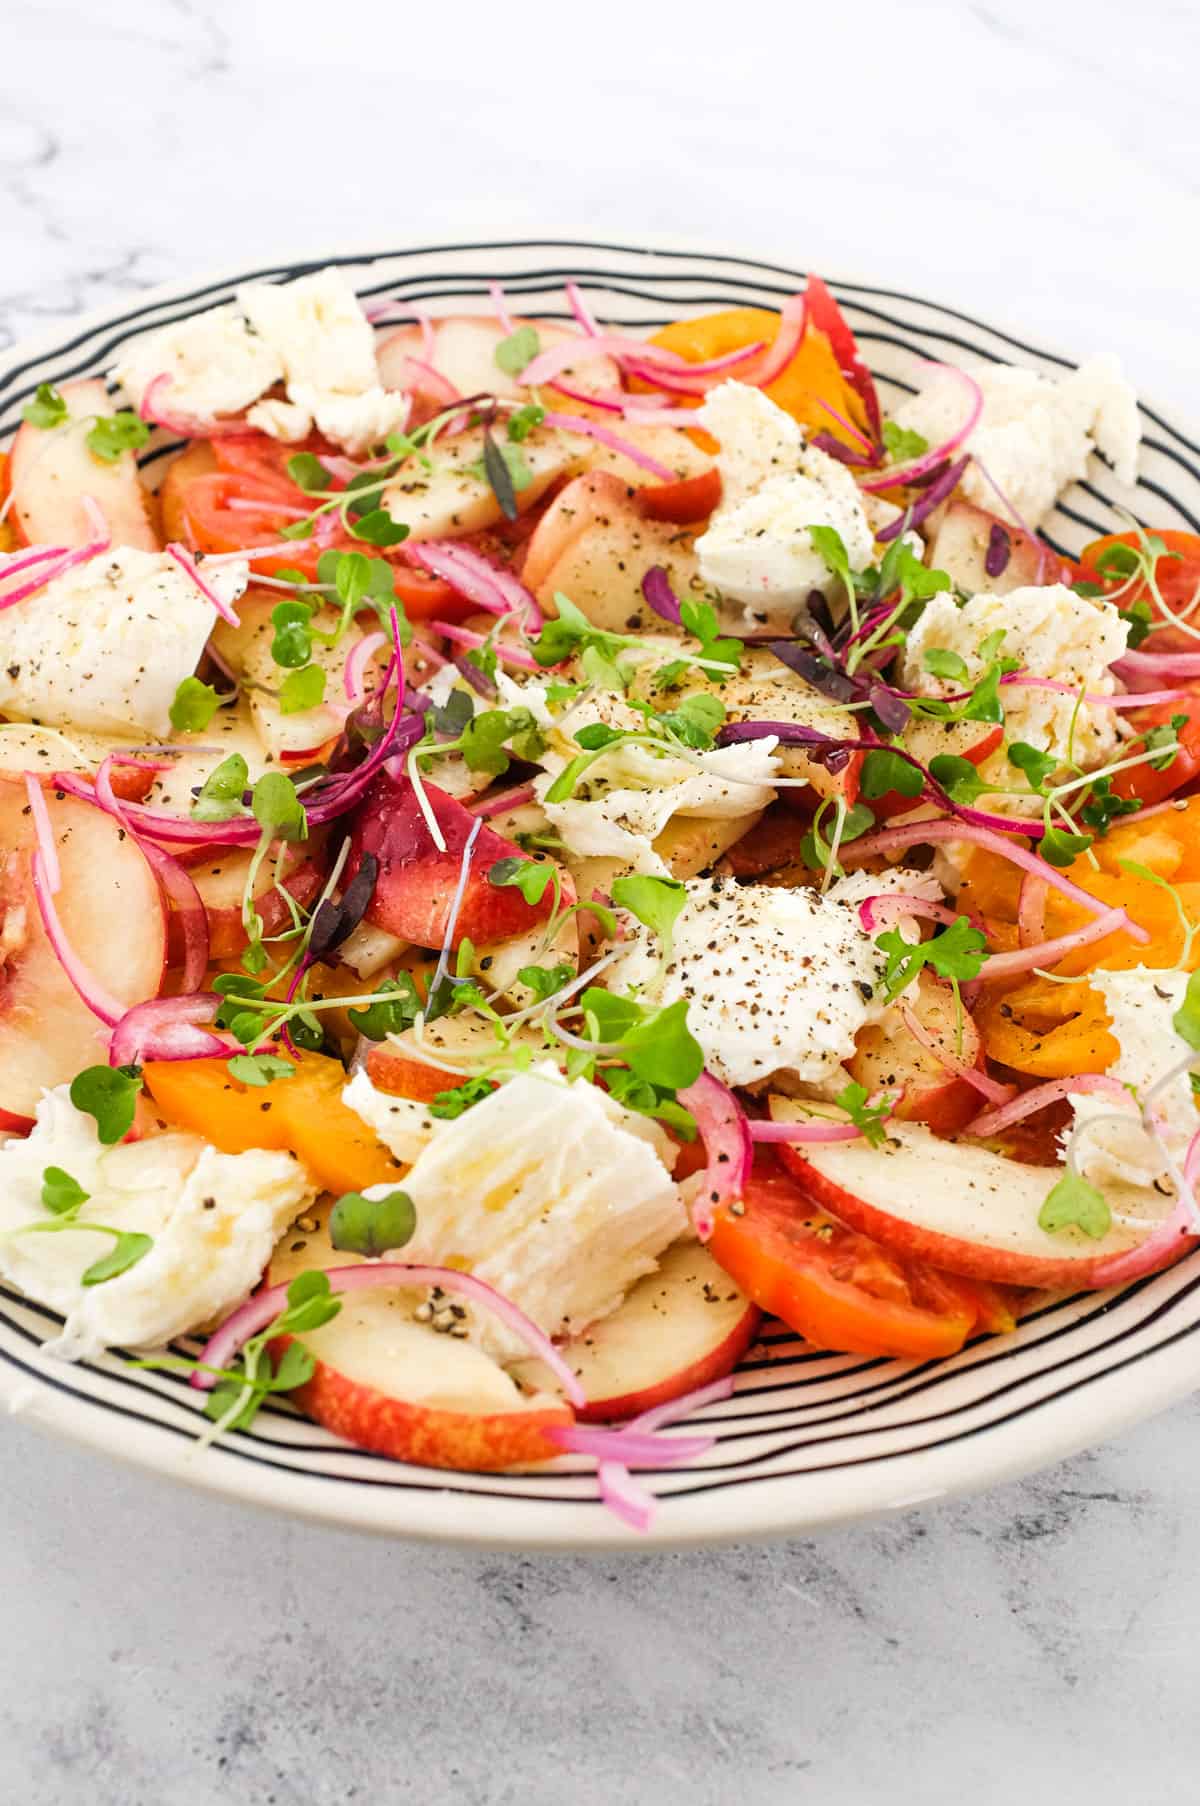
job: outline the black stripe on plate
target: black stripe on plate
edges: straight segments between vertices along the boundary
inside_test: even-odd
[[[812,1438],[806,1435],[793,1442],[773,1443],[771,1447],[733,1462],[713,1462],[702,1471],[745,1471],[765,1466],[803,1448],[817,1447],[863,1435],[891,1435],[925,1427],[929,1423],[947,1420],[986,1406],[995,1399],[1088,1357],[1100,1353],[1126,1339],[1171,1309],[1200,1286],[1199,1275],[1157,1308],[1155,1312],[1106,1341],[1092,1344],[1047,1367],[1041,1367],[988,1392],[977,1394],[960,1404],[939,1412],[893,1424],[864,1423],[856,1428],[825,1437]],[[977,1363],[945,1362],[927,1362],[915,1368],[890,1362],[894,1377],[880,1384],[891,1389],[904,1387],[908,1381],[918,1376],[929,1375],[919,1384],[895,1393],[897,1398],[924,1393],[932,1387],[947,1384],[963,1374],[1017,1358],[1087,1326],[1113,1309],[1113,1301],[1105,1299],[1095,1310],[1034,1342],[1018,1345],[1008,1341],[1000,1342],[991,1354]],[[407,1464],[397,1464],[386,1457],[331,1441],[328,1445],[315,1445],[309,1440],[298,1443],[275,1437],[265,1438],[252,1432],[238,1432],[235,1439],[228,1436],[222,1446],[229,1452],[236,1452],[244,1459],[252,1461],[259,1459],[254,1451],[265,1446],[278,1452],[294,1453],[304,1457],[309,1466],[305,1471],[316,1471],[313,1465],[323,1458],[342,1459],[348,1452],[353,1458],[407,1469]],[[746,1416],[730,1418],[710,1417],[697,1420],[697,1424],[716,1433],[720,1447],[780,1433],[765,1427],[746,1428]],[[153,1422],[163,1421],[145,1418],[143,1413],[134,1412],[107,1399],[96,1398],[56,1379],[55,1385],[90,1403]],[[819,1427],[824,1423],[840,1421],[863,1410],[856,1395],[851,1399],[852,1411],[834,1412],[826,1417],[807,1421],[805,1429]],[[92,1368],[99,1376],[124,1386],[133,1385],[135,1390],[144,1391],[145,1387],[133,1375]],[[181,1425],[165,1421],[162,1426],[177,1434],[194,1435],[197,1427],[192,1413],[199,1411],[193,1400],[189,1400],[191,1424]],[[1122,1303],[1143,1289],[1150,1281],[1138,1281],[1120,1296]],[[36,1347],[38,1339],[20,1326],[9,1323],[25,1340]],[[0,1348],[0,1355],[24,1369],[26,1365],[6,1350]],[[155,1386],[153,1394],[167,1403],[183,1403],[181,1399],[171,1399]],[[877,1400],[865,1407],[865,1416],[880,1409],[885,1401]],[[723,1433],[719,1427],[722,1423],[738,1423],[740,1430]],[[298,1416],[290,1409],[284,1408],[278,1413],[294,1423]],[[1042,1317],[1054,1314],[1062,1306],[1052,1306],[1035,1316]],[[824,1376],[826,1383],[849,1376],[845,1371],[839,1374]],[[355,1480],[355,1476],[322,1473],[322,1477]],[[149,1377],[179,1382],[179,1376],[157,1374]],[[992,1338],[979,1338],[973,1346],[987,1346]],[[771,1391],[789,1389],[785,1381],[780,1388],[767,1388]],[[751,1389],[749,1396],[758,1398],[758,1389]],[[657,1473],[671,1473],[670,1469],[646,1471]],[[281,1465],[263,1458],[266,1465]],[[882,1388],[868,1388],[868,1395]],[[478,1470],[466,1470],[475,1475]],[[181,1386],[186,1392],[186,1381]]]

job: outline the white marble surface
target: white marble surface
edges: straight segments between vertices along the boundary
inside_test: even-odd
[[[22,1425],[0,1426],[0,1798],[31,1806],[323,1806],[344,1800],[683,1804],[819,1801],[825,1806],[1056,1801],[1157,1806],[1193,1798],[1200,1743],[1192,1680],[1200,1604],[1192,1514],[1200,1503],[1200,1407],[1189,1406],[1048,1474],[973,1500],[805,1543],[674,1557],[531,1560],[382,1545],[241,1513],[44,1441]],[[1190,0],[1146,0],[1115,34],[1092,0],[859,0],[853,8],[610,4],[319,7],[307,0],[7,0],[0,71],[0,341],[125,291],[211,264],[344,242],[561,227],[621,236],[667,231],[887,279],[1020,323],[1081,353],[1113,347],[1145,391],[1200,419],[1200,369],[1194,334],[1200,217],[1194,77],[1200,55],[1200,17]]]

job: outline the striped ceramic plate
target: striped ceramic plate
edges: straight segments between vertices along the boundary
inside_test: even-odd
[[[766,1335],[740,1370],[735,1397],[701,1413],[716,1446],[695,1468],[647,1476],[662,1502],[650,1542],[673,1544],[796,1531],[987,1485],[1073,1451],[1188,1393],[1200,1380],[1200,1260],[1200,1255],[1123,1291],[1050,1302],[1002,1341],[982,1337],[949,1361],[914,1364],[822,1354],[781,1331]],[[54,1316],[0,1287],[0,1399],[25,1417],[114,1455],[227,1495],[375,1531],[479,1544],[593,1547],[633,1540],[597,1505],[593,1477],[570,1471],[504,1476],[415,1469],[345,1447],[280,1403],[267,1404],[251,1431],[199,1452],[197,1409],[182,1379],[132,1370],[117,1355],[71,1367],[45,1358],[40,1346],[57,1328]],[[575,277],[602,318],[645,329],[684,313],[741,304],[776,306],[802,283],[803,272],[757,261],[679,249],[551,240],[456,244],[338,256],[361,294],[443,311],[478,310],[488,282],[498,278],[526,312],[566,319],[562,282]],[[246,279],[288,279],[330,259],[231,271],[208,281],[158,290],[59,329],[0,361],[0,443],[7,442],[35,385],[105,371],[131,336],[227,298]],[[936,303],[862,283],[831,282],[888,399],[912,390],[923,356],[952,361],[964,352],[1056,371],[1069,360]],[[1049,535],[1066,551],[1117,525],[1119,506],[1154,525],[1200,528],[1200,447],[1161,412],[1143,405],[1144,449],[1138,490],[1124,492],[1105,468],[1069,492],[1048,525]]]

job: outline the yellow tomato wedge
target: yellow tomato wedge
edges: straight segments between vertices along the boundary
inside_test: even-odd
[[[235,1153],[255,1148],[289,1149],[298,1155],[322,1187],[336,1194],[398,1179],[405,1170],[340,1097],[347,1077],[340,1062],[322,1054],[302,1052],[294,1060],[295,1076],[252,1087],[232,1078],[223,1059],[205,1059],[146,1063],[143,1079],[162,1112],[174,1124],[204,1136],[224,1152]]]
[[[861,443],[821,404],[822,399],[862,431],[868,427],[862,402],[843,377],[826,334],[810,326],[794,358],[765,390],[770,399],[813,432],[826,431],[854,449],[861,449]],[[736,308],[676,321],[651,336],[651,343],[684,356],[691,362],[705,362],[761,340],[770,346],[779,332],[780,316],[772,311],[750,308]],[[673,397],[679,406],[698,406],[703,398]],[[708,434],[694,434],[707,450],[715,450],[715,443]],[[735,380],[740,374],[736,365],[728,373]]]

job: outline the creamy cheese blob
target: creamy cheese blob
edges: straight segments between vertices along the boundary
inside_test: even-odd
[[[694,754],[688,759],[658,753],[648,746],[618,742],[586,771],[574,795],[561,802],[545,802],[546,793],[580,748],[573,735],[586,727],[601,724],[633,733],[645,729],[645,719],[623,696],[601,690],[555,706],[549,702],[547,684],[532,677],[519,679],[497,670],[497,707],[527,709],[548,742],[536,761],[544,768],[533,789],[571,856],[619,859],[626,869],[663,877],[670,874],[652,843],[675,816],[724,820],[748,815],[765,808],[776,796],[770,782],[778,767],[774,737]],[[429,779],[457,796],[485,786],[491,779],[468,772],[458,754],[432,762]],[[453,666],[445,666],[425,686],[427,694],[441,707],[454,689],[468,689]]]
[[[151,383],[164,373],[172,379],[158,400],[163,407],[175,413],[201,419],[240,413],[283,377],[283,365],[277,350],[253,328],[233,304],[221,305],[138,338],[126,351],[111,373],[135,407],[139,409]]]
[[[695,548],[702,578],[727,598],[744,604],[746,628],[785,627],[813,589],[826,591],[835,582],[808,529],[814,526],[832,527],[841,535],[852,570],[864,570],[873,557],[874,541],[857,484],[845,465],[806,445],[798,424],[760,391],[731,380],[713,389],[697,416],[722,444],[717,462],[722,476],[722,502]]]
[[[288,444],[303,440],[316,426],[328,439],[357,455],[407,426],[412,400],[406,392],[385,390],[380,383],[372,329],[345,273],[332,267],[287,283],[243,285],[235,301],[163,328],[136,341],[111,372],[138,407],[153,379],[165,373],[172,378],[161,404],[172,411],[201,418],[247,412],[248,424]],[[267,394],[280,382],[286,386],[286,398]]]
[[[333,267],[287,284],[249,284],[238,291],[238,303],[258,334],[275,350],[281,362],[288,395],[287,407],[270,400],[250,410],[249,423],[290,443],[304,437],[314,422],[322,433],[355,454],[406,426],[411,402],[406,393],[384,391],[379,382],[373,331],[345,274]]]
[[[172,733],[169,711],[180,681],[194,672],[218,615],[182,565],[167,554],[117,547],[70,570],[26,600],[0,612],[0,709],[6,716],[103,733],[140,732],[160,740]],[[248,585],[249,565],[239,560],[204,568],[205,582],[228,604],[234,604]]]
[[[970,366],[983,391],[983,412],[977,425],[958,451],[970,450],[976,459],[965,471],[960,487],[966,498],[993,512],[1006,513],[1005,499],[1028,525],[1036,527],[1052,509],[1065,488],[1086,475],[1090,454],[1098,448],[1112,465],[1121,484],[1136,483],[1140,427],[1135,392],[1123,376],[1115,356],[1102,356],[1056,379],[1031,370],[1004,365]],[[893,415],[897,426],[923,433],[932,447],[947,440],[962,423],[966,403],[963,384],[948,372],[938,371],[917,395],[901,403]]]
[[[979,594],[961,608],[947,591],[934,596],[909,634],[901,665],[901,685],[924,697],[957,694],[977,682],[988,665],[979,648],[1000,631],[997,656],[1019,659],[1023,674],[1069,686],[1071,693],[1016,684],[1002,685],[1005,740],[1023,742],[1088,769],[1113,757],[1120,743],[1116,710],[1078,704],[1079,694],[1111,695],[1117,687],[1109,666],[1126,652],[1128,629],[1114,604],[1082,597],[1063,584],[1016,589],[1002,596]],[[922,759],[941,751],[958,751],[940,723],[915,724],[904,741]],[[927,671],[925,659],[932,648],[956,652],[967,668],[966,678],[940,678]],[[1021,782],[1002,747],[980,765],[981,775],[1000,786]],[[986,724],[968,723],[960,731],[976,742],[987,732]],[[1013,805],[1015,799],[998,799],[1003,807]]]
[[[860,924],[859,905],[873,893],[906,893],[929,900],[940,898],[940,887],[925,874],[899,869],[882,874],[859,873],[834,882],[828,890],[741,885],[719,877],[689,880],[686,903],[675,924],[671,961],[661,973],[657,938],[639,925],[609,976],[613,988],[637,987],[663,1005],[687,998],[689,1027],[704,1051],[706,1066],[730,1085],[753,1084],[781,1071],[814,1088],[843,1084],[842,1064],[853,1052],[858,1031],[881,1018],[888,1006],[881,995],[886,958]]]
[[[558,803],[545,800],[555,776],[551,770],[534,780],[534,789],[567,850],[578,857],[610,857],[620,859],[630,870],[657,876],[669,876],[669,869],[652,844],[675,816],[720,820],[741,817],[765,807],[776,796],[770,781],[777,768],[774,737],[695,754],[695,764],[669,756],[658,756],[648,747],[618,743],[583,775],[577,795]]]
[[[1168,1165],[1180,1170],[1190,1141],[1200,1124],[1188,1066],[1197,1057],[1173,1028],[1173,1018],[1183,1002],[1189,976],[1185,972],[1138,967],[1119,971],[1096,970],[1088,974],[1088,983],[1102,994],[1121,1054],[1108,1073],[1133,1091],[1127,1103],[1103,1093],[1073,1096],[1075,1165],[1084,1176],[1097,1184],[1113,1178],[1143,1188],[1157,1185],[1175,1193]],[[1151,1109],[1160,1123],[1157,1137],[1142,1125],[1141,1106]]]
[[[93,1118],[74,1109],[65,1085],[44,1094],[30,1136],[10,1139],[0,1149],[0,1273],[28,1296],[65,1316],[63,1332],[47,1349],[66,1358],[88,1356],[110,1346],[144,1348],[159,1345],[235,1308],[257,1284],[275,1243],[291,1219],[312,1200],[316,1187],[292,1154],[262,1151],[225,1155],[194,1134],[171,1132],[105,1148],[98,1140]],[[15,1235],[9,1232],[52,1220],[40,1199],[46,1167],[59,1166],[89,1195],[79,1214],[79,1228]],[[154,1238],[150,1252],[125,1272],[98,1285],[82,1286],[82,1273],[113,1248],[113,1238],[86,1229],[88,1218],[125,1232],[140,1232]]]
[[[658,1124],[623,1109],[597,1087],[583,1081],[568,1085],[553,1067],[545,1065],[513,1078],[455,1120],[432,1120],[421,1107],[377,1091],[363,1073],[357,1074],[342,1095],[398,1158],[415,1161],[403,1184],[416,1206],[417,1228],[402,1257],[409,1261],[459,1267],[490,1283],[550,1335],[568,1335],[611,1313],[638,1279],[655,1270],[658,1256],[687,1229],[687,1215],[670,1173],[671,1143]],[[471,1337],[499,1359],[515,1358],[528,1353],[524,1343],[482,1309],[471,1309]]]

